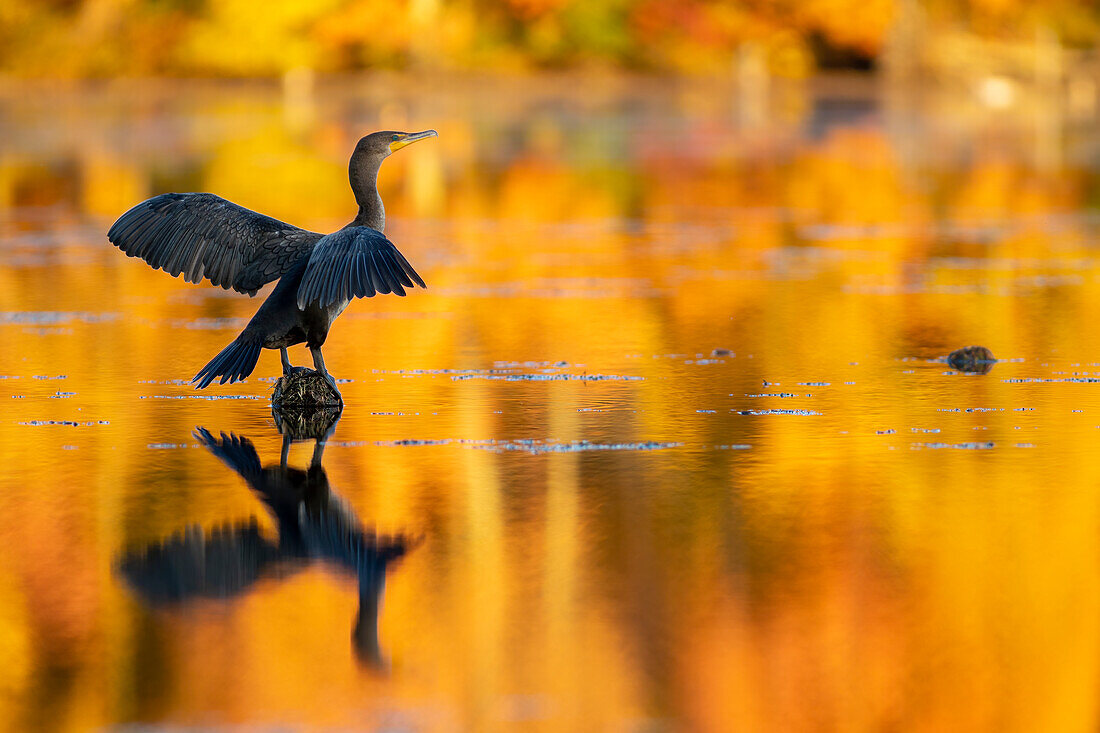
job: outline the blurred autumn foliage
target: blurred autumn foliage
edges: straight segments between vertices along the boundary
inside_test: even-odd
[[[1036,27],[1049,28],[1070,45],[1089,46],[1100,36],[1100,6],[1088,0],[1057,0],[1040,4],[1014,0],[648,0],[319,0],[309,3],[273,0],[260,6],[247,0],[31,0],[0,4],[0,74],[36,77],[97,77],[161,75],[264,76],[300,69],[335,72],[375,68],[487,69],[511,71],[545,68],[596,67],[695,74],[728,74],[745,48],[765,60],[772,74],[801,77],[823,66],[873,66],[891,42],[896,27],[918,16],[936,28],[968,31],[983,37],[1010,39],[1033,35]]]

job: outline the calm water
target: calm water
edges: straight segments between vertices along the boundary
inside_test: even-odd
[[[312,96],[271,87],[131,84],[85,90],[29,87],[0,91],[0,692],[0,728],[14,730],[459,730],[1096,730],[1100,697],[1100,282],[1096,138],[1019,114],[915,105],[847,90],[778,89],[760,106],[721,85],[467,81],[426,88],[380,79],[321,83]],[[325,444],[281,436],[267,401],[279,354],[266,351],[249,381],[195,393],[186,381],[241,328],[260,301],[172,278],[114,250],[103,232],[131,204],[162,191],[206,190],[299,225],[327,232],[354,214],[345,168],[354,140],[375,128],[428,129],[440,135],[391,157],[380,178],[392,238],[430,284],[428,290],[355,302],[335,325],[324,353],[348,404]],[[939,358],[975,342],[1002,359],[986,376],[954,373]]]

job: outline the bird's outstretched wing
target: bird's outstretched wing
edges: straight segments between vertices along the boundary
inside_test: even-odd
[[[383,234],[369,227],[349,227],[323,237],[313,249],[297,293],[297,301],[300,308],[316,302],[321,307],[350,300],[356,297],[371,297],[378,293],[393,293],[400,296],[405,296],[404,287],[412,287],[414,283],[426,288],[424,281],[392,243]]]
[[[205,277],[214,285],[252,295],[263,285],[279,278],[300,258],[309,252],[323,235],[301,229],[245,208],[210,193],[167,193],[146,200],[125,213],[113,224],[108,233],[109,240],[129,256],[140,257],[152,266],[175,276],[182,274],[187,282],[198,283]]]

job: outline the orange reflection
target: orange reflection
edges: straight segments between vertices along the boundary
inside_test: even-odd
[[[255,87],[116,92],[110,103],[64,94],[56,107],[97,133],[75,139],[34,96],[11,106],[20,123],[0,164],[0,403],[0,549],[0,729],[83,730],[123,723],[576,730],[668,725],[703,730],[861,729],[1074,730],[1095,728],[1098,618],[1097,398],[1093,330],[1100,289],[1093,249],[1092,176],[1082,162],[1046,169],[1035,161],[1033,130],[1003,129],[995,119],[948,117],[950,130],[906,131],[875,99],[837,122],[827,106],[806,97],[770,128],[740,127],[728,87],[605,90],[595,95],[530,88],[399,93],[381,88],[319,91],[314,121],[286,122],[278,92]],[[146,546],[164,570],[178,551],[196,572],[233,538],[256,555],[279,549],[280,525],[210,451],[245,442],[191,434],[197,424],[248,437],[261,466],[281,449],[266,403],[278,356],[266,353],[250,381],[196,396],[185,381],[239,329],[258,301],[175,280],[113,250],[102,236],[107,223],[134,200],[165,190],[209,190],[311,230],[342,226],[354,212],[345,178],[347,143],[371,128],[384,112],[440,131],[439,145],[392,158],[380,180],[394,239],[430,284],[426,292],[354,303],[334,328],[325,354],[349,405],[325,452],[325,475],[343,498],[342,509],[387,535],[424,538],[389,576],[377,632],[387,675],[362,667],[354,638],[359,578],[315,563],[292,573],[236,577],[248,592],[152,612],[115,574],[121,562],[138,588],[141,567],[119,559]],[[955,375],[934,358],[974,342],[1006,360],[984,376]],[[308,447],[295,446],[278,469],[308,478]],[[216,535],[211,530],[253,515],[259,522]]]

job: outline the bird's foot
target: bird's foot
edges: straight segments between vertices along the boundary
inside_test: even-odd
[[[294,374],[298,374],[311,371],[308,367],[302,366],[292,366],[288,369],[284,369],[283,374],[284,377],[288,377]]]

